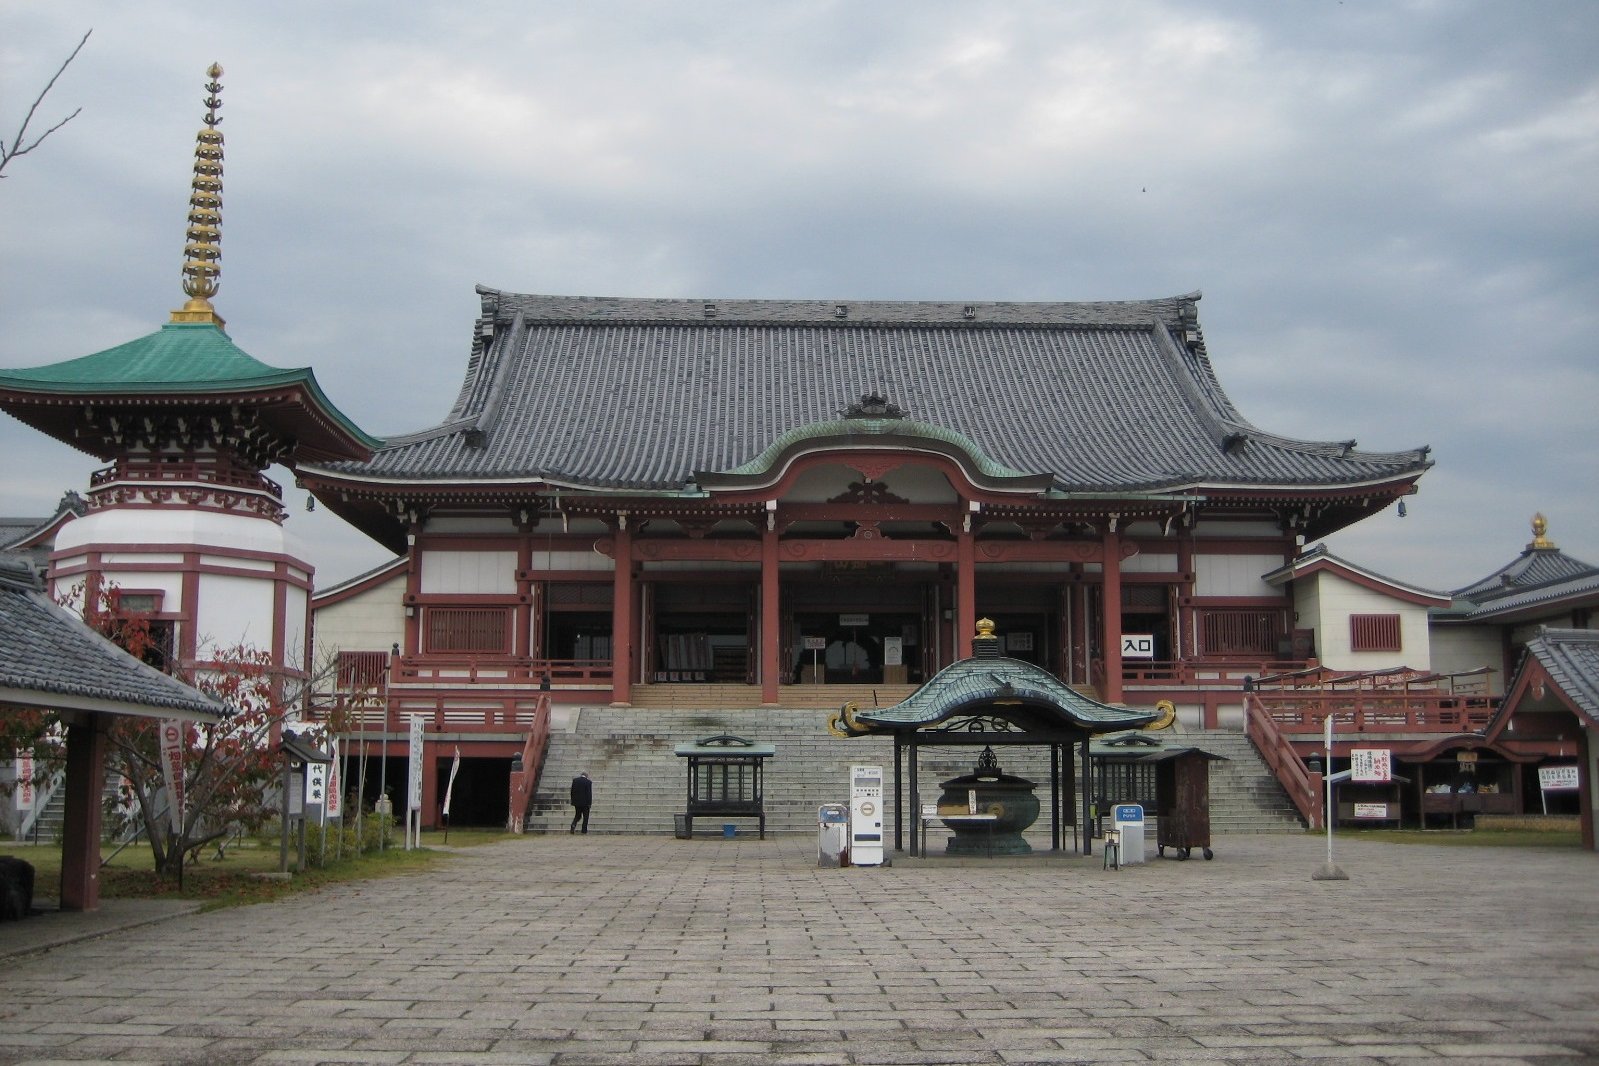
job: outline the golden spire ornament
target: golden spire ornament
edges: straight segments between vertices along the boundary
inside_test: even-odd
[[[1555,543],[1547,537],[1548,522],[1544,515],[1540,512],[1535,514],[1531,522],[1531,527],[1535,538],[1526,546],[1530,550],[1547,550],[1556,548]]]
[[[182,309],[171,313],[171,322],[213,324],[220,328],[226,325],[209,301],[219,288],[223,159],[223,133],[217,128],[222,120],[219,116],[222,67],[214,62],[207,71],[204,125],[197,135],[183,268],[183,291],[189,298]]]

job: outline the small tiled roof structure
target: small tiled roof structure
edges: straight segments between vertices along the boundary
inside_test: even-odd
[[[224,705],[134,657],[90,629],[78,616],[54,603],[47,595],[28,558],[11,553],[0,553],[0,712],[8,708],[46,709],[213,721],[229,713]]]
[[[68,521],[85,513],[88,504],[79,493],[69,491],[63,495],[54,514],[47,517],[0,518],[0,552],[26,553],[41,571],[45,566],[57,532]]]
[[[1519,678],[1536,664],[1567,699],[1571,708],[1587,718],[1590,728],[1599,728],[1599,630],[1541,627],[1538,635],[1527,644],[1524,659],[1517,678],[1513,679],[1508,691],[1515,691]]]
[[[1399,581],[1333,554],[1324,544],[1318,544],[1304,552],[1282,567],[1263,575],[1262,580],[1269,585],[1277,586],[1321,572],[1331,573],[1360,585],[1380,591],[1392,597],[1414,603],[1437,607],[1447,606],[1450,602],[1450,594]]]
[[[872,446],[871,434],[897,433],[965,452],[971,467],[1033,478],[1051,493],[1358,491],[1412,481],[1431,465],[1426,447],[1393,453],[1359,451],[1354,443],[1294,440],[1259,429],[1236,410],[1217,380],[1198,327],[1197,294],[1143,301],[1056,303],[879,302],[588,298],[523,295],[479,287],[483,308],[460,393],[443,423],[391,439],[368,460],[313,467],[322,487],[363,483],[392,486],[520,484],[614,494],[696,492],[709,478],[760,474],[786,435],[831,434],[845,444]],[[845,416],[863,396],[879,399],[880,410]],[[342,508],[337,492],[323,492],[330,507]]]
[[[1512,622],[1521,619],[1535,620],[1541,615],[1566,608],[1599,606],[1599,568],[1567,555],[1546,536],[1547,526],[1541,515],[1533,519],[1534,537],[1517,558],[1475,582],[1453,592],[1454,604],[1447,614],[1470,621]]]
[[[240,349],[220,327],[206,323],[168,323],[159,331],[100,352],[40,367],[0,370],[0,407],[28,425],[105,461],[123,451],[116,422],[119,411],[144,409],[157,402],[171,413],[202,415],[207,409],[242,404],[254,410],[260,419],[292,441],[292,460],[333,460],[368,455],[381,441],[364,433],[325,397],[310,368],[280,369],[269,366]],[[83,407],[92,401],[96,417],[87,419]]]

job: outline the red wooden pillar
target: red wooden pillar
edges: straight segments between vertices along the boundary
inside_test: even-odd
[[[973,640],[977,618],[975,595],[975,536],[969,529],[957,534],[956,588],[956,659],[970,658],[973,654]]]
[[[407,569],[406,585],[407,603],[404,640],[402,644],[402,654],[413,656],[419,654],[421,649],[420,633],[422,608],[415,605],[415,599],[420,593],[422,562],[422,552],[419,542],[420,523],[413,522],[408,533],[408,545],[409,565]]]
[[[531,527],[524,521],[519,523],[516,566],[517,570],[516,588],[521,598],[516,611],[516,635],[512,650],[513,655],[541,658],[535,632],[535,586],[531,578],[532,556],[532,542]]]
[[[631,533],[627,526],[627,517],[623,515],[619,517],[614,539],[614,570],[612,616],[612,704],[629,705],[631,701],[631,664],[633,660],[634,626]]]
[[[102,714],[86,713],[81,720],[68,725],[60,897],[60,909],[67,911],[92,911],[98,909],[100,853],[107,720]]]
[[[762,542],[760,655],[761,700],[764,705],[776,705],[779,701],[779,685],[783,670],[781,659],[780,585],[779,579],[778,534],[774,527],[763,531]]]
[[[425,729],[422,744],[421,803],[418,824],[426,828],[438,828],[440,824],[442,798],[439,794],[438,783],[438,764],[439,744],[429,739]]]
[[[1101,697],[1105,703],[1119,703],[1123,700],[1121,647],[1122,605],[1120,562],[1120,537],[1113,520],[1106,528],[1103,540],[1103,638],[1105,690]]]

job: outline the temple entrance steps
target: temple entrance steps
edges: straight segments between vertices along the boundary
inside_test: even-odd
[[[738,684],[668,683],[634,686],[631,690],[631,701],[634,708],[701,710],[745,710],[762,707],[760,686]],[[777,707],[783,708],[836,711],[846,702],[854,701],[863,707],[892,705],[901,701],[915,691],[915,685],[826,684],[822,685],[780,685]]]
[[[569,782],[580,770],[590,773],[596,785],[590,829],[598,833],[662,834],[674,832],[674,817],[685,809],[686,761],[674,755],[675,745],[724,732],[775,745],[776,755],[764,767],[768,832],[816,833],[816,808],[823,803],[848,801],[848,769],[852,764],[879,763],[892,781],[894,747],[890,738],[837,738],[825,731],[831,710],[601,707],[567,709],[555,730],[526,825],[531,832],[560,832],[570,823]],[[1211,823],[1215,833],[1300,831],[1303,827],[1265,767],[1241,733],[1185,733],[1183,741],[1228,757],[1228,762],[1211,764]],[[940,781],[970,772],[980,748],[924,749],[920,762],[921,802],[935,802]],[[1003,771],[1033,779],[1047,795],[1050,762],[1046,748],[1001,748],[998,752]],[[1047,814],[1027,835],[1036,847],[1049,847]],[[696,820],[696,836],[722,833],[721,820]],[[757,827],[753,819],[735,819],[739,836],[753,836]],[[1069,804],[1073,813],[1082,811],[1080,793]]]

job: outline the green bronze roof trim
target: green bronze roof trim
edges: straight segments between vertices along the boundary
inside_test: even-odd
[[[834,440],[849,442],[851,438],[864,438],[861,444],[873,444],[872,437],[898,437],[921,438],[952,446],[966,455],[982,475],[998,479],[1029,478],[1039,475],[1009,468],[990,458],[975,442],[957,431],[912,419],[896,418],[867,418],[851,417],[813,423],[793,429],[783,434],[752,460],[724,473],[728,475],[756,475],[768,472],[784,453],[804,442]]]
[[[942,669],[901,703],[885,708],[854,711],[855,721],[894,730],[932,725],[957,714],[974,713],[983,705],[998,702],[1057,707],[1092,734],[1138,728],[1159,718],[1160,714],[1106,705],[1081,694],[1039,666],[1009,657],[962,659]]]
[[[154,333],[91,355],[39,367],[0,371],[0,388],[16,392],[65,394],[86,397],[173,393],[221,394],[301,385],[324,413],[365,446],[376,450],[384,441],[366,434],[336,407],[321,390],[311,368],[283,369],[268,366],[242,350],[218,326],[207,323],[169,323]]]

